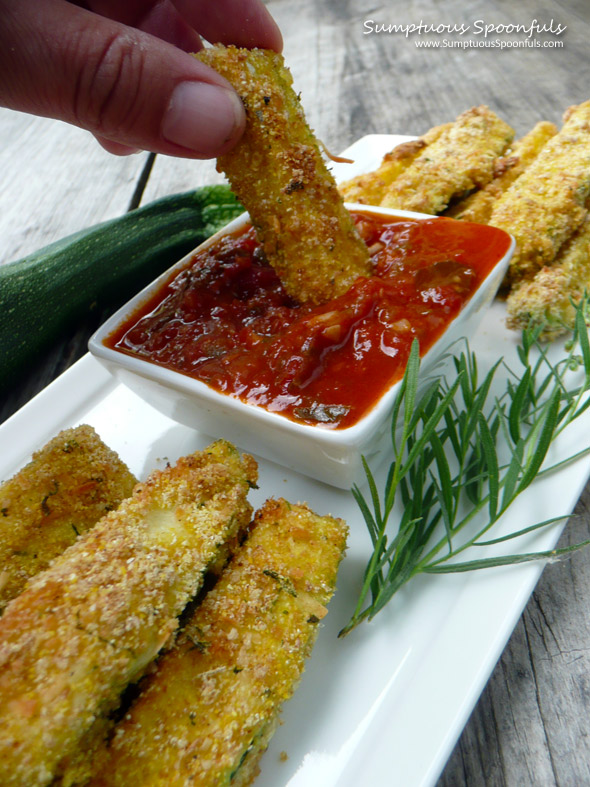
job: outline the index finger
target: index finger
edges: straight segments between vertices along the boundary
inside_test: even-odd
[[[279,28],[261,0],[217,0],[213,3],[209,0],[172,0],[183,19],[211,43],[233,44],[239,47],[251,48],[256,47],[272,49],[278,52],[282,50],[283,41]]]

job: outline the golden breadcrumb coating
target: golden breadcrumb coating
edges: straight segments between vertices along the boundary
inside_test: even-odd
[[[232,189],[249,213],[269,263],[275,268],[287,292],[300,302],[323,303],[344,293],[359,276],[369,275],[371,270],[368,250],[358,234],[319,149],[318,144],[306,122],[300,102],[292,87],[292,77],[284,65],[282,56],[269,50],[249,50],[218,45],[201,51],[197,57],[216,70],[232,84],[243,101],[247,119],[245,132],[239,143],[229,152],[218,158],[218,169],[226,174]]]
[[[461,114],[439,138],[426,148],[392,184],[387,190],[380,205],[387,207],[436,214],[442,212],[453,198],[461,197],[475,188],[484,186],[493,179],[494,160],[503,153],[513,140],[514,131],[485,105],[472,108]]]
[[[415,140],[402,143],[386,154],[377,170],[359,175],[340,184],[338,188],[343,197],[347,202],[367,204],[376,206],[380,205],[387,189],[397,177],[401,175],[426,147],[436,140],[452,126],[451,122],[430,129],[427,133]]]
[[[171,787],[190,784],[213,787],[250,784],[258,772],[258,762],[275,727],[280,706],[291,696],[298,682],[335,585],[338,566],[345,548],[346,528],[341,520],[315,514],[306,506],[271,499],[257,513],[253,530],[220,579],[196,610],[172,650],[163,655],[153,673],[145,679],[141,693],[118,726],[92,783],[93,787],[108,787],[133,785]]]
[[[121,709],[119,707],[114,714],[111,708],[105,708],[103,712],[96,715],[91,725],[85,732],[78,743],[76,749],[60,759],[50,787],[79,787],[87,783],[95,771],[98,758],[103,757],[105,752],[105,742],[110,739]],[[251,523],[244,518],[241,526],[236,533],[218,548],[216,558],[208,565],[204,586],[209,586],[215,579],[219,577],[229,561],[243,542]],[[172,639],[162,647],[162,652],[174,644]],[[187,614],[186,607],[182,616]]]
[[[574,328],[576,310],[575,306],[590,289],[590,215],[587,215],[583,223],[559,252],[552,265],[541,268],[531,280],[525,281],[513,288],[507,299],[507,325],[512,328],[521,328],[536,326],[545,326],[539,338],[548,342]]]
[[[494,163],[494,175],[493,180],[481,189],[477,190],[456,204],[445,212],[446,216],[466,221],[487,224],[491,216],[495,203],[530,165],[536,158],[547,141],[559,131],[553,123],[542,121],[534,126],[526,135],[516,142],[511,150],[504,156],[497,159]]]
[[[50,783],[60,759],[71,754],[95,719],[117,705],[121,691],[141,674],[175,630],[178,616],[200,586],[203,573],[216,556],[219,546],[250,520],[251,508],[245,499],[249,488],[256,480],[256,463],[250,456],[241,457],[231,444],[220,440],[204,450],[178,461],[177,465],[155,473],[128,498],[28,584],[27,589],[8,604],[0,621],[0,783],[5,787],[12,785],[44,785]]]
[[[0,614],[5,605],[23,589],[28,579],[47,567],[52,560],[74,542],[77,537],[92,528],[104,514],[117,507],[122,500],[130,495],[137,481],[116,454],[102,442],[92,427],[83,425],[64,430],[33,455],[32,461],[0,486]]]
[[[508,278],[510,282],[531,278],[541,267],[551,264],[563,244],[581,224],[587,213],[585,203],[590,191],[590,100],[568,111],[566,121],[559,133],[547,142],[536,159],[495,204],[489,223],[510,233],[515,237],[517,246],[511,261]]]

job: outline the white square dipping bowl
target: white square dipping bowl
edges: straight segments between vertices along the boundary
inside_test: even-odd
[[[169,279],[171,272],[184,267],[196,251],[193,251],[140,292],[106,321],[90,339],[89,350],[117,379],[158,410],[177,422],[194,428],[212,437],[228,439],[240,448],[336,487],[347,488],[364,482],[363,455],[374,470],[387,454],[386,449],[390,441],[390,414],[400,383],[396,381],[357,423],[345,428],[331,428],[295,422],[287,417],[215,390],[202,381],[110,348],[103,342],[156,291],[162,282]],[[507,253],[501,258],[441,336],[423,356],[421,362],[421,378],[432,371],[445,356],[450,345],[463,337],[472,335],[501,284],[514,248],[513,238]],[[347,203],[348,208],[399,218],[433,219],[431,215]],[[250,222],[248,215],[243,214],[197,248],[201,249],[213,243],[222,235],[234,232]]]

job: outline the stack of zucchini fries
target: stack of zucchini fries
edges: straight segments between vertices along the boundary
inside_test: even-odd
[[[590,100],[565,110],[562,128],[541,120],[527,134],[513,142],[514,131],[485,106],[475,107],[461,114],[454,122],[433,128],[417,140],[400,145],[386,155],[377,169],[341,184],[340,191],[346,199],[362,203],[413,210],[496,226],[512,234],[517,242],[504,285],[507,296],[507,324],[512,328],[539,327],[540,338],[548,341],[573,330],[576,310],[590,284]]]
[[[75,453],[79,471],[87,460],[85,478],[97,471],[126,485],[132,477],[127,469],[88,426],[59,434],[31,463],[0,487],[5,523],[0,519],[0,544],[37,527],[46,538],[35,547],[36,559],[50,563],[45,569],[31,568],[27,583],[7,601],[0,623],[0,782],[4,785],[171,785],[193,783],[211,785],[251,783],[277,721],[279,709],[297,685],[334,587],[347,536],[344,522],[283,500],[268,500],[253,518],[247,494],[257,481],[257,463],[224,440],[154,473],[121,501],[100,502],[111,509],[58,556],[53,543],[67,519],[75,531],[85,508],[80,502],[88,483],[80,476],[77,496],[66,483]],[[13,492],[27,487],[28,498]]]

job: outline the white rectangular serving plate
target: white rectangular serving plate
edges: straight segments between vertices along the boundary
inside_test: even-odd
[[[420,577],[404,588],[371,624],[363,624],[343,640],[336,639],[338,631],[347,623],[354,608],[370,546],[364,522],[350,493],[312,480],[260,458],[260,483],[251,500],[255,506],[271,495],[306,502],[319,513],[330,513],[345,518],[351,530],[347,555],[341,567],[337,591],[300,686],[282,712],[283,722],[262,759],[258,787],[355,787],[359,785],[393,785],[423,787],[434,784],[511,633],[544,566],[536,563],[464,574]],[[88,354],[0,427],[0,480],[9,477],[45,442],[63,428],[86,422],[94,426],[105,442],[117,451],[135,474],[143,479],[150,471],[206,445],[211,439],[160,414],[115,380]],[[590,474],[590,458],[585,458],[531,486],[514,505],[501,528],[517,530],[535,522],[571,512]],[[501,356],[512,362],[519,336],[504,327],[504,305],[494,303],[471,344],[483,374]],[[341,180],[376,167],[384,153],[408,137],[373,135],[359,140],[343,154],[355,159],[355,165],[334,164],[335,176]],[[579,436],[590,433],[590,411],[553,446],[551,459],[564,458],[582,447]],[[553,548],[561,529],[557,526],[511,543],[511,550],[524,551]]]

